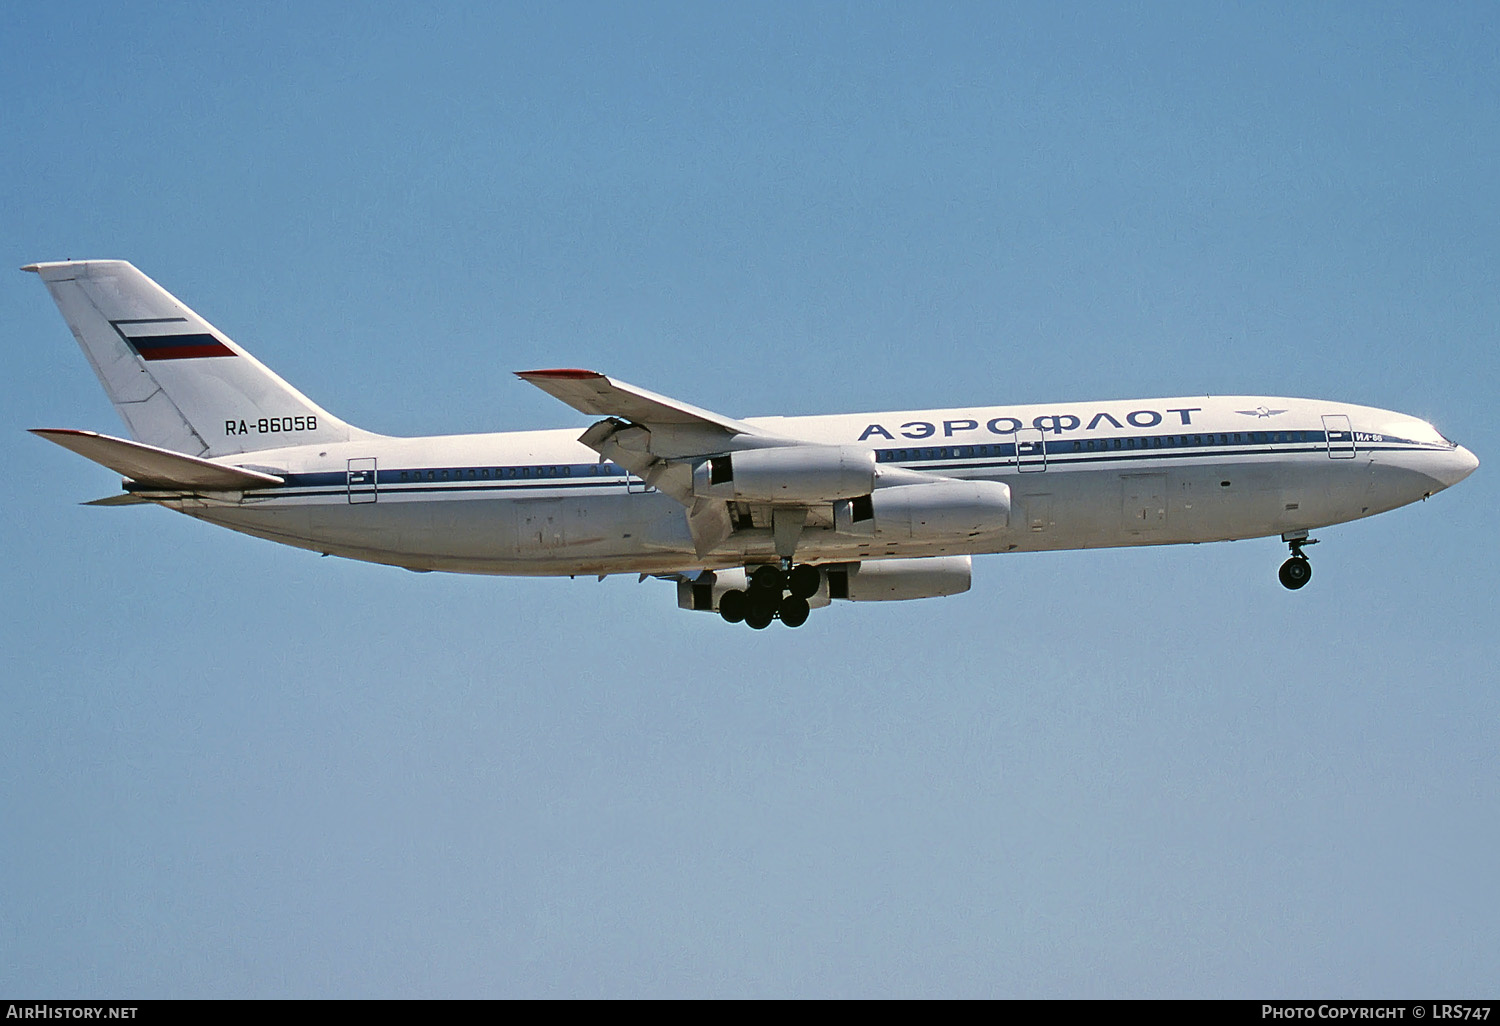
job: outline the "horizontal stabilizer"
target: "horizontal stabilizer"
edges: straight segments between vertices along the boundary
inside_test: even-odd
[[[150,505],[152,500],[130,493],[118,494],[82,503],[82,505],[101,506]]]
[[[87,431],[70,429],[31,429],[33,433],[115,471],[139,486],[186,491],[218,491],[263,488],[283,484],[283,479],[273,475],[220,464],[169,450]]]

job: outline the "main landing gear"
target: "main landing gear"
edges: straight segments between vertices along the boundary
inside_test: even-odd
[[[786,627],[799,627],[808,619],[810,608],[807,599],[816,594],[821,582],[821,575],[816,568],[805,564],[796,566],[787,571],[774,565],[758,566],[750,575],[748,589],[727,591],[719,600],[719,610],[724,620],[731,623],[744,622],[753,629],[762,630],[779,618]]]
[[[1318,540],[1309,538],[1306,531],[1301,531],[1291,535],[1283,535],[1282,540],[1288,543],[1292,556],[1281,565],[1278,576],[1281,583],[1288,590],[1297,590],[1305,586],[1311,580],[1312,570],[1310,562],[1303,550],[1304,546],[1316,544]]]

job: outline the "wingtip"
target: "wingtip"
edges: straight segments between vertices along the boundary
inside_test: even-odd
[[[40,264],[34,264],[23,265],[20,269],[24,272],[36,273],[40,273]]]
[[[49,439],[53,436],[97,436],[96,432],[79,429],[52,429],[34,428],[27,429],[29,433]]]
[[[513,372],[523,380],[542,379],[598,379],[606,376],[593,370],[571,368],[552,368]]]

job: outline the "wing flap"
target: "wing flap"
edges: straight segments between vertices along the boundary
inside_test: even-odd
[[[283,484],[283,479],[274,475],[226,465],[141,443],[76,429],[31,429],[33,433],[115,471],[140,486],[187,491],[221,491],[263,488]]]

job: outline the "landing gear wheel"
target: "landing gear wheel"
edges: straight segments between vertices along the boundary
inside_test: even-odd
[[[760,609],[752,607],[745,615],[745,623],[754,630],[763,630],[770,626],[774,616],[766,613]]]
[[[725,621],[732,624],[742,622],[745,618],[748,605],[748,599],[745,591],[731,590],[721,596],[719,604],[719,612]]]
[[[757,567],[750,576],[752,588],[774,593],[779,597],[785,586],[785,576],[779,567],[767,564]]]
[[[792,628],[798,627],[805,623],[810,613],[810,608],[806,599],[792,594],[782,600],[778,610],[780,619],[785,626]]]
[[[1312,572],[1310,561],[1304,556],[1294,556],[1283,563],[1279,571],[1279,580],[1284,587],[1290,590],[1297,590],[1303,587],[1311,580]]]
[[[774,593],[760,588],[753,588],[746,594],[745,621],[757,629],[761,629],[774,619],[781,601],[781,596],[779,592]]]
[[[787,577],[787,588],[793,596],[802,599],[807,599],[816,594],[821,583],[821,576],[817,568],[803,563],[794,568]]]

